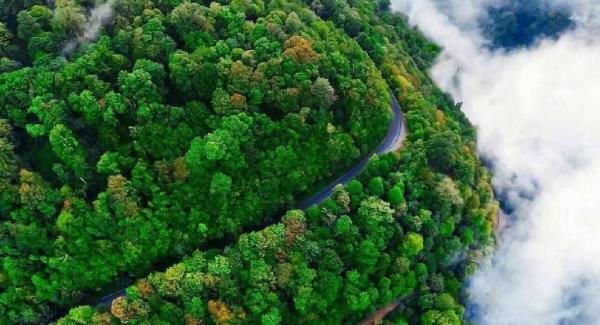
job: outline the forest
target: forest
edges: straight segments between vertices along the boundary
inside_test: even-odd
[[[109,311],[101,312],[85,306],[74,309],[57,324],[120,323],[166,323],[199,324],[205,319],[220,324],[248,323],[279,324],[319,322],[328,324],[357,323],[381,306],[403,298],[402,312],[394,315],[399,323],[446,324],[459,324],[464,309],[458,302],[462,278],[474,270],[479,252],[473,245],[488,238],[494,210],[486,172],[481,168],[476,171],[478,181],[477,192],[462,193],[457,184],[447,176],[437,175],[421,168],[412,170],[403,167],[424,160],[423,149],[417,145],[408,149],[417,157],[402,157],[392,154],[372,159],[363,174],[345,187],[338,186],[330,199],[305,211],[291,210],[282,217],[280,222],[263,230],[242,235],[237,243],[222,250],[198,251],[161,273],[154,273],[127,289],[127,297],[115,298]],[[404,195],[419,191],[436,193],[435,197],[425,205],[417,195]],[[422,172],[433,179],[418,189],[412,188],[413,182],[421,177]]]
[[[492,230],[497,210],[488,174],[477,156],[475,131],[451,98],[435,87],[425,74],[440,50],[397,14],[389,12],[389,1],[345,0],[206,1],[154,0],[116,0],[105,3],[81,0],[0,1],[0,323],[33,324],[57,320],[61,324],[162,323],[250,323],[355,322],[394,300],[403,302],[389,318],[397,322],[432,324],[459,324],[463,313],[461,283],[493,245]],[[385,135],[391,117],[389,89],[402,105],[410,133],[401,152],[373,158],[359,179],[336,189],[330,199],[305,211],[294,210],[295,205],[369,153]],[[125,296],[115,299],[108,311],[84,305],[137,279]]]

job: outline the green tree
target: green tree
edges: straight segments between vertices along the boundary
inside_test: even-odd
[[[10,43],[10,40],[12,36],[10,32],[4,23],[0,22],[0,55],[3,55],[8,47]]]
[[[59,159],[70,169],[74,172],[76,176],[81,177],[85,175],[86,163],[83,149],[70,129],[61,124],[57,124],[49,133],[49,140],[53,150]]]
[[[389,190],[387,198],[387,201],[391,203],[392,205],[400,207],[406,204],[406,201],[404,195],[404,187],[401,183],[395,185]]]
[[[384,183],[382,178],[380,177],[373,177],[369,182],[369,191],[371,195],[377,196],[379,197],[383,195],[385,191]]]
[[[426,325],[456,325],[461,324],[460,318],[456,315],[454,311],[449,311],[441,312],[437,310],[430,310],[424,314],[421,318],[421,324]]]
[[[201,30],[208,32],[215,31],[209,19],[207,10],[207,8],[197,3],[191,2],[181,2],[169,15],[169,20],[171,24],[183,39],[189,33]]]
[[[217,173],[213,175],[210,186],[210,193],[213,194],[224,195],[230,192],[232,183],[232,181],[230,177],[224,174],[220,173]]]
[[[311,93],[314,97],[314,101],[315,105],[325,108],[328,108],[336,101],[337,97],[335,94],[335,91],[328,80],[324,78],[317,78],[313,83],[311,87]]]
[[[213,93],[212,100],[212,106],[215,112],[220,115],[227,115],[233,113],[233,110],[229,95],[226,91],[221,88],[217,88]]]
[[[424,243],[422,235],[421,235],[417,233],[409,233],[406,237],[403,243],[403,249],[405,253],[409,256],[414,256],[418,254],[422,251],[424,247]]]
[[[133,37],[133,54],[135,59],[146,59],[161,63],[165,63],[170,54],[174,52],[176,45],[175,41],[168,35],[162,21],[156,18],[152,18],[144,25],[135,29]]]
[[[86,18],[82,8],[73,0],[57,0],[55,4],[56,8],[51,22],[54,31],[67,37],[75,36],[82,32],[86,22]]]
[[[7,191],[9,185],[12,179],[16,176],[17,164],[16,156],[14,152],[14,146],[11,140],[12,134],[12,128],[8,121],[0,119],[0,191]]]

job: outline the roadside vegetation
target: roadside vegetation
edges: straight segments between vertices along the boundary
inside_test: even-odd
[[[361,176],[344,187],[338,186],[329,200],[304,212],[292,209],[278,223],[260,231],[242,235],[238,242],[221,250],[198,251],[161,273],[154,273],[127,289],[127,296],[115,299],[108,311],[98,311],[86,306],[73,309],[59,324],[118,323],[150,323],[197,324],[204,322],[223,324],[249,323],[280,324],[316,322],[333,324],[356,323],[387,304],[402,298],[401,308],[394,317],[403,322],[430,324],[460,324],[464,308],[459,304],[462,279],[475,269],[477,259],[486,247],[479,244],[488,240],[495,209],[486,173],[481,167],[476,171],[477,191],[462,190],[451,179],[427,169],[423,147],[411,146],[405,149],[409,154],[398,155],[392,154],[374,158]]]
[[[359,320],[398,298],[405,298],[393,317],[404,321],[437,324],[461,322],[461,283],[492,243],[491,232],[497,208],[487,174],[475,152],[475,131],[451,100],[431,83],[425,73],[440,50],[407,24],[403,17],[390,13],[386,1],[159,1],[114,0],[114,16],[102,30],[101,37],[90,44],[80,36],[88,31],[92,1],[0,2],[0,221],[0,323],[32,323],[48,321],[70,307],[93,300],[124,278],[141,278],[106,311],[76,307],[59,324],[118,323],[278,323],[324,321],[335,323]],[[374,158],[360,178],[336,190],[331,199],[304,212],[295,209],[276,217],[349,167],[374,148],[387,132],[390,116],[389,88],[403,107],[410,132],[402,152]],[[185,257],[181,263],[145,277],[159,265]],[[272,223],[268,228],[237,236]]]

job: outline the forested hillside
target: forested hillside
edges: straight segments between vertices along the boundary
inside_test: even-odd
[[[59,322],[70,324],[129,322],[187,323],[356,321],[393,300],[405,298],[396,318],[411,322],[457,322],[462,316],[460,284],[489,244],[496,208],[488,178],[475,153],[475,131],[462,114],[425,76],[439,49],[406,24],[405,18],[389,13],[387,1],[161,1],[116,0],[105,4],[72,0],[15,2],[0,0],[0,213],[0,323],[35,323],[48,321],[70,306],[91,301],[127,278],[142,278],[159,266],[190,253],[189,257],[162,273],[154,273],[128,289],[128,297],[115,300],[109,313],[80,306]],[[291,211],[281,221],[277,216],[363,157],[384,137],[390,117],[388,88],[400,100],[411,133],[402,153],[376,158],[364,174],[345,189],[337,189],[332,199],[305,212]],[[273,223],[269,228],[235,238],[244,231]],[[103,10],[108,14],[99,20],[95,15]]]
[[[154,274],[128,289],[127,297],[114,300],[109,311],[99,312],[87,307],[75,308],[62,322],[145,321],[195,324],[199,321],[221,323],[299,323],[315,321],[327,323],[356,323],[387,304],[400,300],[400,306],[389,318],[401,323],[460,324],[462,316],[460,287],[464,278],[476,268],[476,261],[487,250],[497,209],[486,172],[479,164],[475,152],[475,131],[451,102],[431,84],[424,73],[437,53],[437,47],[409,28],[404,19],[362,2],[351,6],[333,7],[320,13],[356,39],[375,61],[402,104],[410,129],[409,141],[399,156],[391,155],[375,159],[359,180],[351,182],[346,189],[337,188],[332,199],[305,212],[291,211],[278,224],[256,233],[244,235],[238,243],[221,250],[199,251],[163,273]],[[352,17],[360,23],[354,32],[346,17]],[[311,8],[322,8],[313,2]]]
[[[241,232],[247,225],[256,225],[294,202],[296,196],[313,191],[322,180],[334,176],[374,147],[385,133],[390,115],[386,85],[373,64],[355,42],[308,11],[266,9],[260,4],[250,6],[189,3],[142,3],[126,1],[115,2],[116,15],[102,38],[66,59],[61,51],[85,28],[86,3],[60,1],[54,6],[33,5],[6,19],[10,35],[7,55],[25,67],[0,75],[0,89],[2,152],[2,276],[1,313],[12,320],[34,320],[60,306],[68,306],[114,280],[118,274],[143,275],[156,262],[166,257],[179,256],[209,240]]]
[[[127,290],[127,297],[115,298],[109,311],[100,312],[88,307],[75,308],[57,324],[107,324],[111,323],[198,324],[204,322],[222,324],[250,323],[281,324],[316,322],[330,324],[357,323],[380,307],[401,298],[401,307],[394,316],[399,323],[446,324],[460,324],[464,310],[459,302],[462,279],[475,269],[477,259],[486,247],[476,244],[488,241],[495,208],[486,172],[481,168],[476,169],[477,184],[474,191],[426,168],[426,158],[422,147],[410,145],[406,150],[412,154],[400,157],[392,154],[373,159],[364,173],[345,188],[339,186],[328,201],[304,211],[290,210],[279,223],[258,232],[242,235],[238,243],[222,250],[197,251],[181,263],[141,280]]]

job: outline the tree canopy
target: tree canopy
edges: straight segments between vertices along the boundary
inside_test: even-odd
[[[197,324],[202,320],[219,323],[352,322],[401,297],[405,306],[390,316],[394,320],[430,324],[452,323],[462,318],[460,284],[492,241],[491,234],[496,208],[488,175],[476,155],[475,130],[450,99],[432,84],[426,73],[440,49],[407,25],[406,18],[388,11],[390,1],[344,0],[201,1],[197,0],[23,1],[0,0],[0,323],[46,323],[61,316],[61,312],[138,281],[104,313],[85,306],[72,309],[62,323],[158,322]],[[390,122],[390,90],[401,104],[410,132],[402,152],[373,158],[361,177],[334,191],[330,199],[304,212],[291,208],[372,152],[383,138]]]

